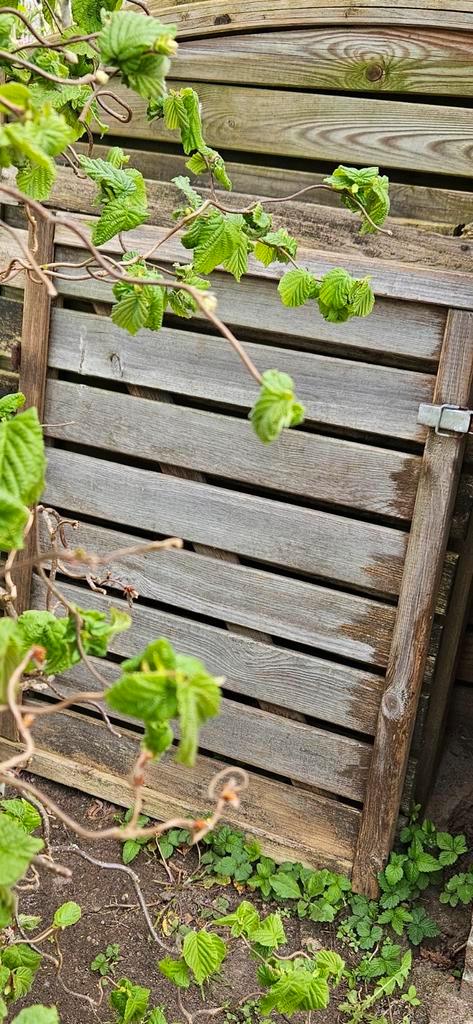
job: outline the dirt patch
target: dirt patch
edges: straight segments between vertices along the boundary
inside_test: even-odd
[[[81,922],[62,933],[60,943],[64,960],[61,976],[67,988],[98,1002],[100,990],[98,975],[90,970],[90,963],[110,944],[119,943],[121,959],[112,977],[127,976],[134,982],[152,989],[152,1006],[164,1005],[168,1021],[184,1021],[174,986],[159,974],[155,963],[163,956],[176,954],[180,939],[176,923],[198,928],[240,903],[242,896],[233,886],[212,885],[198,873],[199,863],[195,850],[183,855],[177,850],[171,860],[172,884],[159,857],[144,850],[132,864],[164,947],[160,949],[151,938],[139,906],[131,879],[125,872],[104,870],[87,863],[71,852],[61,851],[57,858],[74,870],[71,881],[44,872],[42,889],[21,894],[21,912],[41,915],[45,926],[51,919],[56,908],[65,900],[75,900],[82,908]],[[440,1024],[455,1019],[456,1024],[473,1024],[473,1015],[458,998],[458,982],[451,971],[462,966],[462,944],[466,940],[470,924],[468,910],[453,911],[440,905],[434,893],[426,896],[425,906],[442,928],[442,938],[425,943],[415,954],[414,981],[424,1005],[410,1011],[412,1024]],[[23,1005],[38,1001],[59,1006],[62,1024],[86,1024],[93,1021],[110,1022],[112,1015],[107,1003],[110,984],[104,985],[105,995],[99,1007],[61,989],[53,965],[44,962],[38,973],[33,991]],[[206,1007],[230,1003],[232,1007],[256,993],[255,964],[239,940],[232,941],[221,981],[212,983],[206,995]],[[43,783],[44,788],[70,814],[98,829],[112,822],[119,809],[53,783]],[[284,924],[289,939],[287,952],[300,948],[310,939],[323,948],[336,949],[349,963],[360,958],[336,940],[336,927],[286,917]],[[114,841],[81,842],[81,848],[97,859],[120,862],[121,845]],[[74,842],[60,823],[51,819],[51,840],[55,849]],[[339,995],[335,995],[332,1006],[315,1017],[326,1024],[338,1024],[343,1018],[338,1009]],[[184,1003],[191,1013],[203,1007],[196,987],[184,993]],[[406,1005],[393,1003],[394,1021],[402,1020]],[[274,908],[265,903],[259,906],[264,913]],[[55,947],[44,944],[45,951],[55,954]]]

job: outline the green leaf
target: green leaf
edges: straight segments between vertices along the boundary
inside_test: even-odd
[[[150,995],[150,990],[141,986],[132,984],[127,978],[122,978],[118,983],[116,988],[110,995],[110,1005],[118,1011],[120,1024],[141,1024],[143,1017],[147,1011]]]
[[[32,804],[25,800],[20,798],[14,799],[5,799],[0,801],[0,805],[4,811],[20,825],[26,833],[33,833],[41,824],[41,816],[37,810]]]
[[[187,965],[200,985],[211,976],[219,971],[221,965],[226,955],[227,949],[225,942],[217,935],[202,930],[188,932],[184,939],[182,951],[183,957]]]
[[[9,549],[12,533],[15,540],[15,547],[23,547],[23,531],[25,519],[24,506],[32,505],[37,501],[43,488],[45,463],[42,429],[35,409],[31,408],[17,415],[12,419],[0,423],[0,501],[10,513],[7,524],[0,524],[0,550]],[[11,518],[11,511],[16,502],[18,510],[18,521],[15,528]]]
[[[133,197],[128,199],[119,197],[108,202],[102,211],[101,215],[92,232],[92,242],[97,246],[105,243],[116,235],[133,229],[144,223],[148,217],[148,210],[144,205],[133,200]]]
[[[27,967],[19,967],[11,973],[11,981],[13,989],[13,999],[16,1001],[24,997],[30,990],[34,981],[34,973]]]
[[[138,68],[140,58],[146,53],[153,52],[174,52],[175,46],[172,42],[176,30],[171,26],[165,26],[155,17],[144,17],[138,13],[130,11],[115,11],[108,18],[97,39],[102,62],[113,65],[127,71]]]
[[[122,860],[125,865],[129,864],[137,857],[141,850],[142,844],[135,840],[131,839],[126,841],[123,845],[122,852]]]
[[[220,686],[212,676],[208,674],[203,664],[197,659],[178,654],[177,659],[176,693],[180,730],[180,740],[176,758],[179,763],[190,765],[194,764],[197,751],[199,728],[206,720],[218,714],[221,698]]]
[[[158,1007],[153,1009],[147,1019],[147,1024],[168,1024],[166,1016],[163,1007]]]
[[[41,954],[32,949],[28,944],[19,943],[10,946],[2,950],[2,963],[11,970],[21,967],[26,967],[34,974],[38,969],[42,960]]]
[[[440,866],[438,859],[423,851],[416,859],[416,865],[420,872],[427,873],[438,871]]]
[[[173,731],[167,722],[158,721],[146,721],[144,737],[142,744],[143,748],[149,751],[155,759],[158,758],[169,749],[173,741]]]
[[[254,942],[270,949],[277,949],[287,941],[281,918],[278,912],[269,915],[252,931],[251,940]]]
[[[57,1008],[52,1007],[48,1008],[42,1005],[37,1004],[21,1011],[13,1020],[11,1024],[60,1024]]]
[[[289,271],[280,279],[278,286],[278,291],[282,301],[285,306],[294,308],[302,305],[309,299],[317,297],[318,293],[318,284],[314,277],[306,270],[302,268],[297,268]]]
[[[281,228],[276,231],[267,233],[256,242],[254,253],[255,257],[267,267],[273,262],[288,263],[291,256],[294,259],[297,253],[297,241],[287,233],[286,229]]]
[[[254,906],[248,901],[242,901],[234,912],[224,917],[215,919],[215,925],[230,926],[232,937],[238,937],[243,935],[251,939],[255,930],[260,927],[260,915]]]
[[[39,166],[28,161],[17,171],[16,182],[16,186],[26,195],[39,201],[49,198],[57,174],[55,166]]]
[[[4,617],[0,619],[0,703],[5,703],[7,699],[7,689],[9,680],[12,674],[22,659],[25,652],[22,645],[22,639],[18,629],[17,622],[10,618]]]
[[[166,957],[158,962],[158,968],[162,974],[174,983],[177,987],[187,989],[190,984],[190,977],[188,968],[185,961],[181,959],[176,960],[170,957]]]
[[[42,849],[44,844],[42,840],[28,835],[7,814],[0,814],[0,878],[3,885],[13,885],[22,878],[32,858]]]
[[[195,211],[202,205],[203,201],[201,197],[192,187],[189,178],[186,176],[178,175],[171,180],[173,184],[184,193],[188,206]]]
[[[19,408],[23,406],[25,402],[25,395],[21,392],[18,392],[6,395],[0,398],[0,421],[9,420]]]
[[[136,286],[134,290],[126,295],[112,307],[111,319],[114,324],[134,335],[144,326],[148,317],[149,309],[149,302],[147,297],[143,290],[140,286]]]
[[[23,930],[28,931],[33,931],[37,929],[40,924],[42,919],[41,916],[37,915],[19,914],[18,917],[18,921]]]
[[[269,880],[272,888],[278,897],[284,899],[299,899],[302,895],[301,890],[295,878],[289,874],[280,871]]]
[[[312,973],[308,970],[302,968],[283,975],[271,988],[268,993],[260,1002],[260,1009],[263,1014],[269,1014],[274,1008],[280,1013],[290,1016],[301,1010],[311,1010],[324,1009],[328,1006],[329,998],[329,989],[327,980],[316,972]]]
[[[174,681],[169,680],[165,671],[144,673],[146,672],[127,673],[106,692],[106,700],[109,706],[122,713],[146,721],[174,717],[177,712],[177,706]]]
[[[348,272],[342,268],[335,268],[325,274],[321,280],[319,296],[320,300],[325,306],[339,308],[345,307],[349,303],[351,295],[352,278]]]
[[[250,413],[250,418],[254,431],[263,443],[269,443],[278,437],[283,429],[289,427],[300,424],[303,420],[305,412],[304,406],[298,401],[294,392],[294,384],[291,377],[276,370],[268,370],[263,373],[260,394]]]
[[[56,911],[54,915],[53,922],[54,926],[63,930],[68,927],[72,926],[80,920],[82,912],[80,907],[75,901],[69,901],[61,905]]]
[[[166,127],[171,130],[179,129],[181,136],[182,145],[185,154],[189,154],[194,150],[205,151],[206,148],[202,132],[202,125],[200,111],[200,102],[197,93],[192,89],[187,87],[175,92],[171,91],[164,101],[163,107]],[[187,165],[189,169],[193,169],[188,161]],[[208,168],[204,160],[204,169]]]
[[[9,108],[1,102],[3,99],[25,111],[30,105],[30,95],[28,87],[18,82],[9,82],[0,86],[0,110],[10,114]],[[0,44],[3,50],[3,44]]]

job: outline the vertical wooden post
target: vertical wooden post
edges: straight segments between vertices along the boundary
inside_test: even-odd
[[[47,368],[51,299],[43,283],[34,281],[28,276],[25,283],[23,313],[19,389],[25,394],[26,400],[25,407],[36,406],[39,418],[43,418]],[[17,590],[16,610],[20,614],[29,607],[32,571],[30,562],[34,552],[34,531],[30,531],[23,550],[18,555],[15,563],[14,580]],[[28,244],[31,248],[36,240],[36,259],[40,265],[52,261],[54,253],[54,224],[48,221],[38,220],[35,237],[30,227]],[[12,740],[17,741],[16,729],[10,714],[5,713],[0,718],[0,735]]]
[[[421,690],[438,588],[448,537],[451,513],[459,477],[466,435],[439,436],[431,429],[425,446],[386,675],[386,687],[380,708],[360,830],[354,862],[352,883],[355,890],[373,896],[377,894],[377,874],[383,867],[392,845],[406,771],[416,711]],[[473,377],[473,313],[451,310],[448,316],[433,400],[436,405],[447,403],[464,406],[469,404]]]

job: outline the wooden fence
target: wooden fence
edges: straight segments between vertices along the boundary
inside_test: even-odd
[[[176,82],[195,81],[203,100],[208,141],[228,150],[240,206],[250,196],[288,193],[323,176],[330,160],[394,168],[392,238],[359,237],[351,215],[311,195],[278,208],[276,223],[288,223],[301,240],[300,260],[317,275],[341,263],[358,276],[370,273],[378,301],[372,317],[342,325],[327,324],[314,309],[285,310],[274,293],[280,270],[253,265],[239,287],[220,271],[215,284],[221,316],[239,333],[260,368],[275,366],[292,374],[307,409],[307,421],[266,450],[253,436],[245,416],[257,392],[228,348],[199,317],[190,323],[169,319],[159,336],[144,330],[131,339],[108,319],[111,289],[101,282],[59,282],[61,296],[38,332],[38,295],[29,283],[25,292],[21,380],[40,402],[43,370],[48,447],[47,502],[81,520],[80,544],[103,553],[141,537],[181,535],[186,550],[143,556],[114,568],[140,591],[131,632],[116,638],[104,671],[113,680],[117,661],[161,633],[226,677],[223,714],[203,730],[198,764],[192,773],[167,762],[149,770],[144,807],[156,816],[202,807],[208,778],[223,763],[242,763],[250,770],[251,789],[238,822],[262,837],[271,853],[352,871],[355,888],[369,891],[389,849],[399,809],[418,706],[421,710],[411,762],[409,793],[428,789],[456,653],[451,640],[463,616],[469,571],[464,551],[470,508],[469,494],[454,508],[465,440],[460,434],[439,435],[418,423],[419,404],[469,406],[473,368],[473,288],[470,274],[471,244],[463,226],[473,220],[473,196],[461,186],[472,173],[472,112],[456,98],[472,95],[473,2],[457,2],[450,12],[443,3],[347,6],[342,3],[201,2],[168,7],[155,1],[153,10],[178,24],[184,42],[173,72]],[[130,798],[123,776],[135,757],[140,737],[128,722],[115,742],[92,713],[75,712],[38,720],[36,772],[126,805]],[[134,161],[150,179],[151,223],[131,234],[131,246],[142,250],[164,235],[176,194],[160,180],[183,168],[160,124],[149,126],[135,102],[136,118],[126,140]],[[93,187],[62,170],[51,203],[91,224]],[[58,259],[80,260],[77,238],[61,226],[43,245]],[[111,589],[110,601],[68,580],[63,589],[70,599],[99,609],[120,602]],[[2,319],[12,339],[20,332],[20,295],[1,299]],[[180,241],[173,237],[160,248],[160,264],[183,258]],[[60,680],[61,692],[71,692],[85,677],[79,667]],[[33,579],[32,600],[39,607],[45,598]],[[19,224],[17,209],[5,207],[10,223]],[[408,183],[401,176],[407,168],[420,174]]]

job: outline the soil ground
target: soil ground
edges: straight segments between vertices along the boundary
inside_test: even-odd
[[[71,881],[45,873],[40,891],[24,892],[21,897],[21,912],[41,915],[46,925],[57,907],[66,900],[75,900],[82,908],[81,922],[62,933],[60,943],[64,960],[61,976],[68,988],[97,1001],[100,991],[97,974],[90,970],[91,961],[111,943],[119,943],[122,957],[113,977],[125,976],[152,989],[152,1005],[164,1005],[168,1021],[185,1021],[176,999],[176,989],[156,970],[157,959],[176,952],[176,922],[200,928],[222,912],[222,900],[229,900],[229,911],[243,898],[232,886],[211,885],[199,875],[197,852],[175,853],[171,861],[172,883],[158,857],[143,850],[133,864],[165,950],[160,950],[149,935],[130,877],[123,871],[109,871],[92,866],[72,853],[60,852],[60,861],[74,869]],[[409,1012],[412,1024],[473,1024],[473,1008],[460,999],[458,977],[472,917],[466,908],[453,909],[440,906],[436,893],[425,893],[425,907],[439,925],[442,934],[438,939],[426,941],[416,953],[412,981],[416,984],[423,1006]],[[473,841],[471,770],[473,754],[473,732],[457,722],[447,745],[430,811],[439,827],[467,831],[471,848]],[[97,1020],[105,1024],[114,1018],[108,1006],[109,984],[100,1007],[61,990],[52,965],[44,964],[38,973],[32,994],[24,1001],[59,1005],[62,1024],[88,1024]],[[255,963],[238,940],[233,939],[221,981],[212,985],[206,994],[206,1007],[237,1003],[256,992]],[[119,809],[53,783],[43,783],[48,793],[73,816],[98,829],[111,822]],[[300,948],[310,936],[322,948],[336,948],[349,962],[351,954],[336,940],[336,928],[288,918],[285,922],[289,952]],[[107,842],[81,843],[82,848],[98,859],[120,861],[120,844]],[[344,1019],[337,1009],[340,999],[335,996],[330,1008],[315,1015],[320,1024],[338,1024]],[[55,848],[74,842],[57,820],[51,818],[51,841]],[[183,1002],[191,1014],[202,1008],[200,993],[195,986],[184,994]],[[406,1004],[392,1002],[388,1018],[395,1024],[401,1024]],[[229,1024],[222,1015],[216,1020]]]

